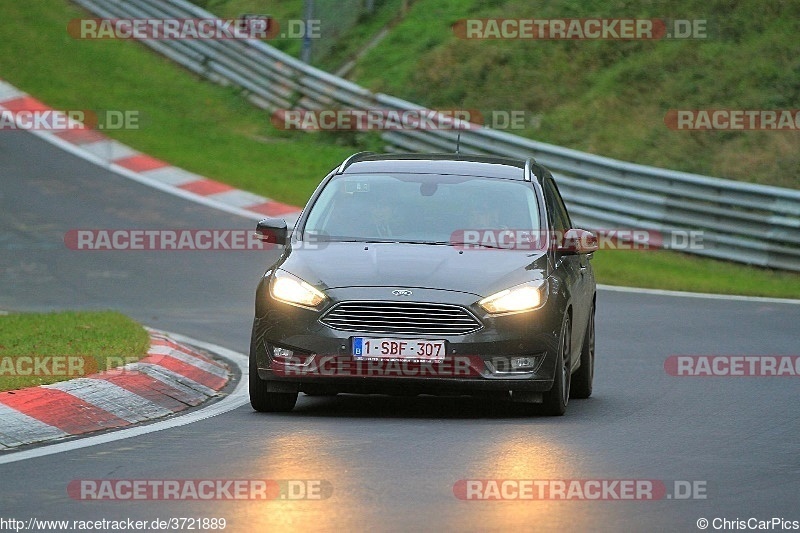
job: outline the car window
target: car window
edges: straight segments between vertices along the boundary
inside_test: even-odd
[[[521,181],[464,176],[426,174],[422,175],[408,174],[389,175],[383,174],[337,176],[328,183],[310,210],[304,229],[304,233],[334,240],[403,240],[429,242],[449,242],[456,231],[468,229],[522,229],[538,231],[539,212],[535,194],[530,184]]]
[[[549,177],[544,184],[544,194],[550,216],[550,220],[553,225],[554,229],[558,230],[565,231],[571,228],[571,222],[566,207],[560,194],[553,180]]]

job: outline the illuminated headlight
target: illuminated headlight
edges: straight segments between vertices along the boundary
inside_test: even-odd
[[[541,307],[547,300],[546,283],[543,279],[536,281],[523,284],[499,292],[482,299],[478,303],[483,309],[492,314],[509,314],[529,311]]]
[[[270,293],[276,299],[296,306],[311,308],[315,308],[321,304],[326,298],[325,294],[316,289],[304,281],[282,270],[276,270],[270,284]]]

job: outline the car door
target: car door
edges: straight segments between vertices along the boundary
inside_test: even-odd
[[[555,265],[555,273],[565,285],[565,289],[573,305],[573,350],[581,345],[588,318],[591,301],[591,283],[592,278],[586,254],[570,255],[556,253],[554,257]],[[555,183],[551,176],[547,176],[543,185],[549,220],[552,230],[562,237],[566,231],[572,228],[572,224],[567,209]],[[574,366],[577,357],[572,360]]]

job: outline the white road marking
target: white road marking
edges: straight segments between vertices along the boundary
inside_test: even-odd
[[[235,207],[246,208],[249,206],[259,205],[265,201],[264,197],[242,190],[235,189],[210,195],[213,199]]]
[[[789,299],[766,297],[761,297],[734,295],[703,293],[641,288],[598,284],[597,289],[615,292],[638,293],[665,296],[710,299],[736,301],[746,301],[766,303],[771,303],[795,305],[800,305],[800,299]]]
[[[173,411],[169,410],[111,382],[100,379],[88,378],[80,378],[44,386],[43,387],[60,390],[99,408],[131,423],[137,423],[166,416],[172,415]]]
[[[153,179],[159,182],[176,187],[197,181],[201,181],[207,178],[184,170],[179,168],[169,166],[143,172],[148,178]]]
[[[192,397],[196,397],[204,401],[206,397],[212,397],[217,395],[217,391],[169,369],[156,364],[144,363],[133,363],[123,368],[141,372],[168,385],[173,388],[186,393]]]
[[[186,354],[180,350],[176,350],[168,346],[154,346],[148,351],[148,355],[157,357],[158,355],[168,356],[211,374],[220,377],[225,378],[228,374],[225,369],[194,356]]]
[[[26,96],[26,93],[25,93],[13,86],[5,82],[0,81],[0,104]]]
[[[9,447],[17,446],[23,443],[17,437],[22,436],[25,442],[35,442],[64,437],[68,434],[57,428],[16,410],[4,404],[0,403],[0,417],[3,421],[3,429],[8,431],[8,433],[0,433],[0,444]]]
[[[134,156],[141,155],[140,153],[132,148],[117,141],[109,140],[102,140],[91,143],[81,145],[82,149],[94,155],[111,160],[119,160]]]

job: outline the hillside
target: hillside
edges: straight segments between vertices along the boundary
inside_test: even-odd
[[[728,178],[791,187],[800,187],[800,131],[673,131],[665,125],[664,118],[669,109],[795,109],[800,107],[800,1],[671,0],[663,2],[560,0],[537,4],[520,0],[417,0],[403,21],[392,27],[388,36],[359,60],[351,78],[367,87],[436,108],[479,109],[486,117],[493,111],[524,111],[534,125],[518,133],[535,139],[624,160]],[[685,40],[467,40],[456,37],[450,26],[462,18],[611,18],[706,19],[707,38]],[[322,58],[315,62],[331,70],[344,60],[340,50],[363,44],[369,36],[362,26],[343,34],[336,57]],[[209,8],[229,16],[260,5],[253,0],[205,0]],[[302,8],[301,0],[275,4],[285,15],[298,16]],[[377,2],[383,9],[382,21],[397,13],[397,2]],[[278,46],[293,53],[300,49],[295,42],[277,42]],[[364,24],[373,29],[376,23],[368,19]]]

